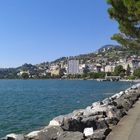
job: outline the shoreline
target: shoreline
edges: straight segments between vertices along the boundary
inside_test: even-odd
[[[79,80],[86,81],[91,80],[98,81],[98,77],[97,79],[75,79],[77,78],[73,79],[60,79],[62,78],[54,79],[46,79],[44,78],[40,79],[42,78],[38,79],[28,78],[30,79],[0,79],[1,80],[27,80],[25,81],[32,80],[71,80],[69,81],[73,80],[77,80],[81,81]],[[140,79],[131,80],[121,79],[118,81],[99,81],[102,82],[129,82],[140,83]]]
[[[28,134],[10,134],[3,138],[0,139],[4,140],[28,140],[32,139],[39,140],[55,140],[53,139],[60,140],[84,140],[95,139],[95,138],[100,140],[105,139],[105,138],[110,132],[114,126],[116,126],[119,121],[126,115],[130,108],[132,108],[133,104],[139,99],[140,95],[139,91],[140,89],[140,84],[137,84],[119,93],[116,93],[116,94],[101,101],[96,102],[89,106],[85,109],[81,109],[73,111],[73,112],[66,115],[62,115],[55,118],[51,121],[50,121],[49,125],[44,128],[40,130],[31,132]]]
[[[122,119],[118,124],[117,126],[113,128],[111,133],[108,135],[106,140],[120,140],[118,139],[123,140],[139,140],[140,134],[139,132],[140,126],[139,127],[140,122],[139,117],[140,119],[140,99],[139,99],[134,106],[134,107],[129,110],[128,115],[123,118]]]

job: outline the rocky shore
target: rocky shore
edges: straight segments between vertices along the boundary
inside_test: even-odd
[[[105,140],[107,135],[111,132],[112,128],[117,125],[118,122],[126,115],[130,108],[132,108],[136,101],[139,99],[140,95],[140,84],[136,84],[130,88],[124,91],[123,91],[101,101],[96,102],[86,108],[87,109],[82,109],[76,110],[69,114],[65,115],[59,116],[50,121],[49,125],[47,126],[43,129],[36,131],[34,131],[28,134],[9,134],[5,137],[0,139],[3,140]]]

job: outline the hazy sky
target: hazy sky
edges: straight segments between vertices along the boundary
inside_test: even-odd
[[[116,44],[116,42],[111,41],[110,38],[112,34],[118,32],[117,25],[115,21],[110,20],[109,16],[107,12],[108,5],[106,4],[106,0],[0,0],[0,67],[13,67],[18,66],[24,63],[32,63],[34,64],[46,61],[50,61],[62,56],[67,56],[90,52],[96,50],[102,46],[108,44]]]

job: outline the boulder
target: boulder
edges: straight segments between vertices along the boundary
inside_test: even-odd
[[[105,120],[109,126],[109,128],[111,128],[116,125],[118,124],[119,120],[116,118],[105,118]]]
[[[100,118],[100,119],[96,121],[96,125],[97,129],[104,129],[109,128],[109,126],[104,118]]]
[[[64,116],[60,115],[62,116],[59,116],[55,118],[51,121],[50,120],[49,126],[61,126],[63,124]]]
[[[102,102],[100,101],[96,101],[98,102],[94,102],[92,105],[92,108],[94,108],[94,107],[102,105]]]
[[[137,85],[134,85],[130,88],[133,90],[137,90],[139,88],[139,84],[135,84]]]
[[[118,110],[119,109],[123,109],[123,108],[127,111],[132,107],[133,103],[133,102],[129,100],[124,98],[124,97],[120,98],[115,100],[115,101],[117,105]]]
[[[89,107],[84,110],[83,115],[84,116],[86,117],[98,115],[104,115],[107,109],[107,105],[103,105],[105,104],[101,105],[98,105],[93,107]]]
[[[124,98],[130,100],[128,101],[132,102],[133,105],[139,98],[140,94],[138,93],[129,93],[131,94],[126,94]]]
[[[83,133],[79,132],[65,132],[56,139],[58,140],[84,140],[84,138]]]
[[[119,121],[124,115],[125,117],[126,113],[124,109],[118,109],[115,107],[111,107],[113,108],[108,108],[107,113],[106,111],[106,115],[109,119],[113,118],[117,118]]]
[[[25,140],[24,135],[20,134],[15,134],[14,133],[6,135],[6,140],[24,140],[24,138]]]
[[[107,98],[103,100],[102,103],[102,104],[107,105],[108,105],[113,101],[109,98]]]
[[[95,116],[89,116],[91,117],[82,118],[81,122],[84,129],[85,128],[89,128],[92,127],[95,131],[97,128],[96,124],[97,120],[97,117]]]
[[[29,134],[26,135],[26,139],[33,139],[38,140],[39,139],[38,136],[38,134],[42,131],[40,130],[36,131],[34,131],[29,133]]]
[[[119,98],[125,94],[124,90],[123,92],[122,90],[121,92],[114,95],[110,97],[111,100],[115,100]]]
[[[84,110],[85,109],[78,109],[80,110],[76,110],[71,113],[73,113],[72,118],[75,119],[79,118],[79,117],[83,116]]]
[[[74,119],[72,118],[65,118],[62,125],[61,124],[61,128],[65,131],[82,131],[83,129],[82,123],[81,122],[81,118]]]
[[[105,118],[99,118],[96,116],[89,116],[91,117],[83,118],[81,121],[83,128],[91,128],[92,126],[93,130],[95,130],[104,128],[108,128],[109,127],[106,121],[105,122]]]
[[[38,140],[54,140],[58,138],[63,132],[62,128],[60,127],[46,127],[45,129],[41,131],[38,135]]]

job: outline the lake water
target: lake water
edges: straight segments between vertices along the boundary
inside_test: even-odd
[[[64,114],[71,112],[76,109],[84,108],[89,105],[96,101],[101,100],[118,92],[127,88],[131,86],[129,82],[99,82],[92,80],[87,81],[77,80],[0,80],[0,100],[1,98],[0,105],[0,137],[2,137],[9,133],[26,133],[44,126],[48,124],[50,120],[59,115]]]

